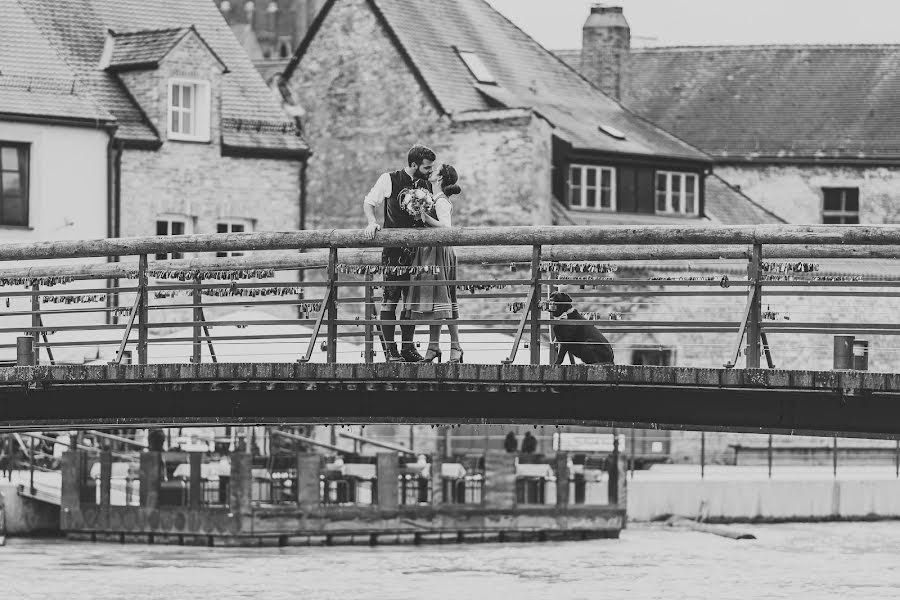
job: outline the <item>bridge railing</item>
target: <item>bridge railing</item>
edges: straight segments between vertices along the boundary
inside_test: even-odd
[[[373,362],[382,348],[378,326],[402,321],[376,319],[385,267],[381,266],[381,247],[455,246],[460,268],[453,285],[459,289],[462,345],[483,344],[493,351],[469,352],[467,362],[542,362],[556,359],[546,298],[553,289],[565,289],[588,320],[579,324],[602,329],[617,350],[617,362],[676,362],[689,366],[738,366],[743,355],[745,367],[774,366],[773,348],[789,363],[803,355],[831,363],[832,335],[897,336],[900,326],[895,319],[900,271],[896,266],[900,228],[887,226],[621,227],[512,227],[382,231],[371,241],[357,230],[197,235],[0,245],[0,288],[0,353],[19,349],[27,362],[29,348],[12,339],[23,334],[31,338],[40,363],[77,362],[71,351],[100,348],[94,359],[119,363],[136,350],[135,362],[247,362],[288,361]],[[885,360],[900,349],[887,342],[877,348]],[[434,283],[413,278],[410,282],[391,284],[409,288]],[[413,322],[427,327],[447,321],[420,319]],[[226,314],[239,309],[271,312]]]

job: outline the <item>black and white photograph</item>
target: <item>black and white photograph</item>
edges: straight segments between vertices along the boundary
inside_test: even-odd
[[[362,599],[880,599],[900,597],[900,33],[897,0],[199,0],[0,0],[0,597],[19,600]]]

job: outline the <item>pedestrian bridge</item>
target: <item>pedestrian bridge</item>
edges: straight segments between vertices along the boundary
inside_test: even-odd
[[[18,429],[122,424],[340,422],[499,423],[583,424],[892,436],[900,434],[898,343],[900,228],[887,226],[805,226],[689,227],[647,226],[639,227],[528,227],[382,231],[371,241],[355,230],[200,235],[0,245],[0,338],[0,406],[0,426]],[[378,326],[377,311],[381,273],[380,246],[457,246],[462,338],[466,364],[385,364]],[[616,366],[557,364],[546,297],[554,289],[566,289],[587,319],[580,325],[602,329],[616,350]],[[444,322],[421,320],[417,341],[424,354],[427,326]],[[410,269],[414,287],[423,270]]]

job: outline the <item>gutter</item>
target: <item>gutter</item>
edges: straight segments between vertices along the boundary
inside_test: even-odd
[[[13,122],[34,124],[89,128],[94,129],[103,129],[115,131],[118,127],[114,120],[109,119],[83,118],[59,117],[48,115],[28,115],[12,113],[6,113],[0,112],[0,120],[4,121]]]

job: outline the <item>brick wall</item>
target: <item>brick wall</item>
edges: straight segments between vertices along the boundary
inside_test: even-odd
[[[170,54],[157,70],[124,72],[122,80],[162,136],[163,144],[158,150],[126,149],[123,154],[121,170],[121,233],[123,237],[156,235],[156,219],[161,215],[184,216],[188,223],[187,233],[207,234],[216,232],[218,222],[237,220],[248,223],[249,231],[281,231],[298,229],[300,222],[300,160],[226,157],[221,154],[220,113],[222,79],[221,66],[195,36],[188,35]],[[210,143],[167,140],[168,83],[173,76],[210,81],[211,99]],[[162,321],[186,320],[190,313],[183,310],[154,314]],[[284,316],[297,313],[294,308],[283,307],[267,311]],[[296,273],[291,272],[278,274],[279,280],[296,281]],[[152,304],[185,303],[184,297],[170,301],[152,300]],[[235,308],[212,311],[206,318],[215,318]],[[204,297],[204,303],[213,304],[216,299]],[[122,303],[131,301],[123,295]]]
[[[867,224],[899,223],[900,217],[900,168],[855,167],[839,166],[742,166],[716,166],[716,173],[731,184],[739,185],[743,192],[790,223],[801,224],[813,224],[822,223],[823,187],[857,187],[860,191],[860,223]]]

